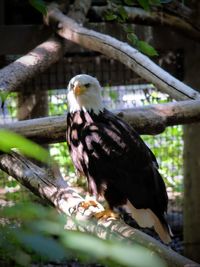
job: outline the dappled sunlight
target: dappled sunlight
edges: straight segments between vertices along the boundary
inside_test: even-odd
[[[23,56],[15,61],[15,62],[23,65],[27,67],[30,66],[36,66],[36,68],[38,68],[37,65],[40,60],[41,62],[46,59],[47,59],[47,54],[50,55],[58,48],[58,42],[52,39],[53,40],[48,40],[48,41],[43,43],[27,54],[28,55]]]

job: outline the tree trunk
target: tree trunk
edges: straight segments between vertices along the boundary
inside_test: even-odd
[[[200,263],[200,192],[199,194],[200,186],[200,143],[199,139],[200,133],[200,124],[192,124],[184,127],[184,241],[185,255]],[[193,43],[188,49],[186,56],[185,78],[187,83],[196,88],[200,89],[200,77],[197,72],[200,67],[200,49],[198,44],[194,45]]]
[[[200,179],[199,175],[200,171],[200,144],[199,140],[200,130],[200,124],[192,124],[185,127],[184,132],[184,241],[185,255],[200,263],[200,192],[199,194],[200,186]]]
[[[18,107],[17,116],[18,120],[26,120],[35,118],[44,117],[48,116],[48,92],[46,91],[41,90],[37,90],[34,92],[28,93],[23,90],[23,91],[18,93]]]
[[[37,118],[46,117],[48,116],[48,91],[44,91],[39,88],[35,88],[32,92],[27,92],[24,89],[18,93],[17,104],[17,116],[18,120],[25,120]],[[41,144],[43,148],[47,149],[48,151],[49,147],[48,144]],[[38,162],[39,165],[42,166],[42,162]]]

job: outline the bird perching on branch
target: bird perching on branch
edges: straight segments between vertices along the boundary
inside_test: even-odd
[[[74,76],[70,81],[68,87],[68,100],[69,110],[67,118],[67,141],[72,160],[78,172],[87,177],[89,193],[96,196],[103,195],[108,203],[110,210],[115,207],[124,206],[140,227],[153,227],[163,242],[168,243],[171,241],[170,234],[170,229],[165,218],[165,214],[167,210],[168,198],[164,182],[158,170],[158,165],[154,155],[135,130],[122,120],[103,107],[101,95],[101,87],[97,79],[85,74]],[[104,215],[109,214],[106,209]]]

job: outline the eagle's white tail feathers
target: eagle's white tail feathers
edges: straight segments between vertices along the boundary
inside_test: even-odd
[[[155,230],[159,236],[162,241],[167,244],[171,242],[171,238],[169,232],[170,232],[170,228],[169,231],[166,228],[160,221],[156,215],[149,209],[137,209],[129,202],[131,201],[127,201],[126,207],[127,211],[131,213],[132,216],[138,224],[139,226],[144,228],[147,227],[149,228],[154,227]]]

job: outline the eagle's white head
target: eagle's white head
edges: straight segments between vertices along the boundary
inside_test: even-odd
[[[71,79],[68,85],[68,90],[67,97],[68,101],[69,109],[70,112],[74,112],[80,110],[89,111],[93,110],[93,112],[97,114],[101,111],[103,110],[103,106],[102,102],[101,91],[102,89],[97,79],[89,75],[83,74],[81,74],[76,76]]]

